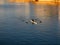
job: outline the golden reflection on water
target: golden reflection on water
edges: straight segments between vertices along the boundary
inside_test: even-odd
[[[0,5],[4,4],[4,1],[2,0],[0,0]]]
[[[58,7],[58,18],[60,22],[60,4]]]
[[[17,3],[15,4],[20,3],[18,4],[23,3],[28,3],[32,2],[34,4],[43,4],[52,5],[56,5],[56,3],[60,3],[60,1],[59,0],[55,1],[57,0],[37,0],[39,1],[33,0],[0,0],[0,4],[4,4],[9,3],[7,4],[13,3]]]
[[[42,4],[38,5],[30,5],[30,3],[25,3],[23,4],[26,6],[22,7],[23,5],[17,5],[15,11],[16,9],[16,12],[17,14],[24,13],[24,14],[27,18],[31,16],[29,15],[33,15],[38,18],[45,17],[43,18],[47,17],[56,16],[57,14],[57,6],[47,5],[40,5]],[[19,10],[19,8],[20,8],[20,9]],[[22,8],[24,9],[21,9]]]
[[[35,11],[36,16],[38,17],[43,16],[43,17],[46,16],[51,16],[55,15],[53,16],[57,15],[57,7],[55,6],[44,5],[40,5],[40,7],[38,4],[38,8],[36,5],[34,12]]]

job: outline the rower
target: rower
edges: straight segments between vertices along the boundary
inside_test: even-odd
[[[32,19],[29,21],[33,24],[37,24],[37,22],[33,19]]]

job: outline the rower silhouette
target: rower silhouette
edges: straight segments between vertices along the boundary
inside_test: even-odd
[[[39,0],[34,0],[37,2]]]

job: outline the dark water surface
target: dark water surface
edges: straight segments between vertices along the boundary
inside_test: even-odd
[[[56,45],[60,43],[57,43],[59,39],[57,39],[58,24],[58,19],[57,14],[53,15],[55,14],[51,14],[51,12],[49,11],[51,11],[51,9],[49,10],[49,6],[43,7],[45,6],[38,7],[40,6],[35,5],[33,8],[33,5],[28,6],[30,5],[0,5],[0,45],[46,45],[44,44],[49,45],[55,45],[56,43]],[[33,25],[29,23],[30,24],[26,24],[26,23],[21,21],[22,19],[27,20],[31,19],[32,18],[38,18],[43,22],[36,25]],[[55,8],[54,10],[56,11]],[[50,12],[50,13],[47,13],[49,12]],[[47,11],[44,11],[45,10]]]

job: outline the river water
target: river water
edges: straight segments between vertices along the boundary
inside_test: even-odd
[[[55,6],[41,5],[27,4],[23,4],[19,5],[0,5],[0,45],[46,45],[44,44],[49,45],[56,45],[54,44],[58,45],[59,43],[59,38],[58,37],[60,36],[57,35],[58,29],[58,19],[57,8]],[[36,19],[34,18],[39,18],[42,22],[43,23],[38,23],[37,25],[29,23],[27,24],[24,22],[20,20],[24,20],[28,21],[28,20],[33,18]]]

